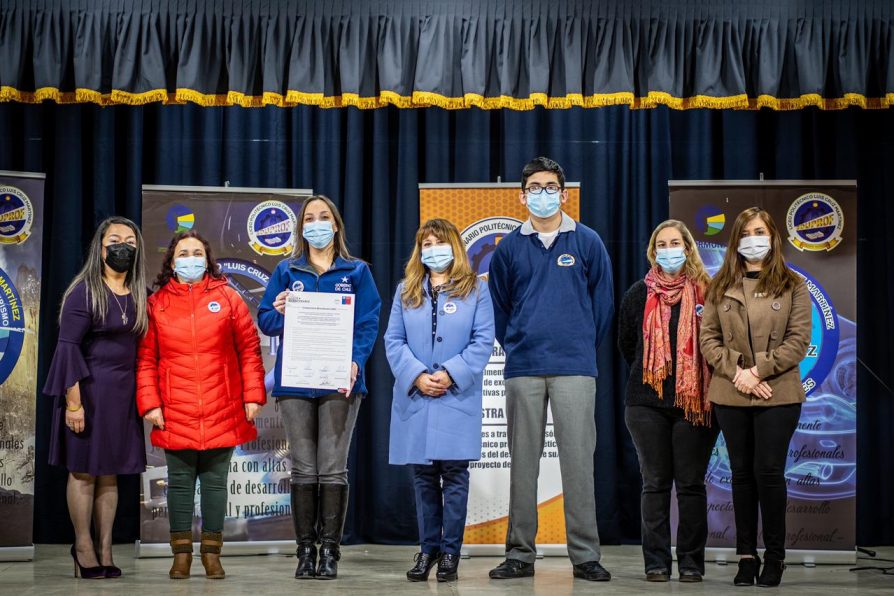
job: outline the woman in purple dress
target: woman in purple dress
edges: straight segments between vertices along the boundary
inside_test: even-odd
[[[77,576],[88,578],[120,577],[121,572],[112,561],[112,527],[118,502],[117,475],[143,473],[146,463],[142,422],[136,411],[135,394],[136,344],[147,328],[146,289],[143,240],[136,224],[122,217],[110,217],[100,224],[91,243],[86,263],[64,294],[59,320],[60,328],[57,346],[44,389],[45,394],[56,397],[50,443],[49,463],[68,468],[67,501],[76,541],[71,550]],[[96,544],[91,534],[91,522],[95,522]]]

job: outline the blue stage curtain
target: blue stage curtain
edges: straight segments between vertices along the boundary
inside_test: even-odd
[[[326,0],[0,0],[0,99],[35,103],[47,98],[62,103],[137,104],[188,101],[207,106],[298,105],[380,107],[385,105],[530,109],[537,105],[559,108],[613,105],[730,108],[797,109],[811,104],[832,110],[849,106],[888,107],[894,103],[894,3],[883,0]]]
[[[82,255],[97,223],[111,213],[140,219],[140,184],[195,185],[312,188],[333,198],[343,211],[352,251],[369,261],[381,295],[386,298],[382,326],[419,222],[417,183],[517,181],[523,164],[537,155],[548,155],[563,164],[569,180],[582,183],[581,219],[602,234],[613,261],[617,300],[646,270],[645,247],[653,226],[667,217],[668,179],[844,179],[859,181],[859,372],[858,539],[861,544],[893,543],[894,458],[894,356],[889,339],[893,337],[894,205],[894,112],[851,109],[835,113],[811,109],[795,112],[674,111],[664,108],[636,112],[624,108],[516,111],[441,110],[278,108],[201,108],[194,106],[97,107],[45,105],[0,104],[0,169],[47,172],[47,192],[39,379],[45,376],[57,333],[55,314],[63,290],[82,263]],[[350,540],[410,544],[417,540],[409,470],[386,464],[392,378],[380,343],[368,365],[370,396],[362,408],[351,456],[352,508],[346,529]],[[601,348],[597,418],[598,436],[596,484],[599,527],[604,543],[637,542],[639,535],[639,479],[636,456],[623,421],[623,392],[626,373],[611,336]],[[35,536],[37,543],[71,540],[65,503],[64,472],[46,465],[50,409],[48,400],[39,399]],[[136,480],[123,480],[118,540],[132,540],[138,536]]]

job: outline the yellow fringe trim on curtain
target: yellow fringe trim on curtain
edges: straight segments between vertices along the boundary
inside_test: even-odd
[[[178,88],[173,94],[162,88],[135,94],[117,89],[107,93],[82,88],[64,92],[52,87],[39,88],[34,91],[21,91],[4,85],[0,89],[0,102],[39,103],[48,99],[60,104],[81,103],[93,103],[101,106],[118,105],[145,105],[150,103],[179,104],[192,103],[206,107],[223,106],[262,107],[267,106],[290,107],[301,105],[311,105],[326,108],[355,107],[359,109],[373,109],[391,105],[402,109],[433,107],[452,110],[476,107],[482,109],[509,109],[519,111],[531,110],[540,107],[548,109],[568,109],[574,107],[594,108],[626,104],[632,109],[648,109],[663,105],[673,109],[681,110],[702,108],[754,110],[764,108],[781,111],[816,107],[823,110],[838,110],[856,106],[865,109],[883,109],[894,106],[894,93],[871,98],[858,94],[849,93],[839,98],[824,98],[818,94],[806,94],[796,98],[778,98],[767,95],[751,98],[744,94],[724,97],[717,97],[701,95],[679,98],[665,92],[651,91],[644,97],[636,97],[631,91],[593,95],[569,94],[563,97],[550,97],[543,93],[534,93],[524,99],[504,95],[492,97],[471,93],[458,97],[450,97],[431,92],[416,91],[410,96],[404,96],[392,91],[382,91],[378,96],[364,97],[354,93],[346,93],[336,96],[290,90],[284,95],[273,92],[265,92],[258,97],[234,91],[223,94],[206,94],[187,88]]]

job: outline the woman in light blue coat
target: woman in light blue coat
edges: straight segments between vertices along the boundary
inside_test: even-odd
[[[433,566],[438,564],[437,579],[442,582],[456,580],[467,509],[469,482],[468,463],[480,459],[482,390],[483,372],[494,346],[494,321],[491,301],[486,283],[478,280],[471,267],[455,226],[442,218],[425,222],[416,235],[415,247],[395,296],[385,337],[386,352],[395,379],[391,417],[389,463],[397,465],[412,464],[421,549],[407,577],[411,581],[426,581]]]

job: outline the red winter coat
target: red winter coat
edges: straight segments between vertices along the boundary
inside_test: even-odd
[[[202,281],[188,286],[173,279],[148,299],[149,328],[138,349],[137,364],[137,407],[141,416],[157,407],[162,407],[165,429],[152,429],[151,442],[158,447],[174,450],[190,449],[201,450],[238,446],[257,437],[256,427],[245,418],[244,403],[266,403],[264,372],[258,335],[247,305],[224,279],[214,279],[207,275]]]

